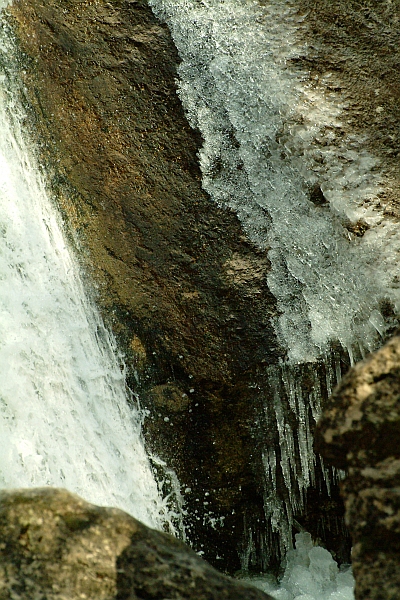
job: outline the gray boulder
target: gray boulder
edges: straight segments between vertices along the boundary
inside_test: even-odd
[[[105,600],[233,600],[265,600],[271,597],[254,588],[248,587],[219,573],[182,542],[168,535],[148,528],[121,510],[94,506],[65,490],[50,488],[4,491],[0,492],[0,600],[75,600],[82,599]]]
[[[352,560],[356,583],[356,600],[393,600],[400,597],[400,336],[395,336],[385,346],[351,369],[334,392],[317,429],[316,436],[316,447],[328,461],[338,467],[347,469],[347,476],[342,485],[342,492],[345,499],[346,518],[353,540]]]

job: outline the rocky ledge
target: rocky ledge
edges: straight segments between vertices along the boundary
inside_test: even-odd
[[[163,598],[182,600],[271,600],[269,595],[220,574],[183,543],[166,534],[149,529],[129,515],[117,509],[97,507],[64,490],[51,488],[7,491],[0,492],[0,600],[31,600],[35,599],[60,600],[90,599],[103,600],[156,600]]]
[[[342,492],[345,499],[346,518],[354,543],[352,553],[353,567],[356,580],[356,600],[394,600],[400,597],[400,378],[400,336],[396,335],[385,346],[349,371],[335,391],[317,429],[316,440],[317,448],[331,464],[348,471],[342,485]]]

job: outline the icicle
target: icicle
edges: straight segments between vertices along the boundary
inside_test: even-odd
[[[287,360],[284,364],[267,368],[271,394],[265,403],[266,428],[274,427],[281,448],[276,450],[276,473],[272,468],[272,456],[266,448],[266,511],[274,528],[281,530],[281,547],[290,547],[292,515],[301,508],[308,485],[314,481],[316,460],[312,448],[312,429],[321,411],[322,395],[330,394],[341,376],[343,358],[350,364],[375,347],[393,324],[382,317],[381,300],[400,307],[400,264],[398,260],[400,224],[385,217],[384,207],[370,201],[383,191],[383,181],[378,159],[369,153],[361,135],[338,136],[346,106],[340,93],[326,92],[327,76],[311,87],[308,83],[309,72],[291,66],[295,57],[307,57],[309,50],[299,35],[299,18],[295,5],[289,0],[271,0],[263,4],[242,0],[207,0],[207,4],[194,0],[149,0],[156,15],[167,21],[182,60],[179,69],[181,98],[191,123],[201,131],[204,141],[200,156],[204,187],[217,204],[235,210],[248,237],[259,249],[267,251],[271,265],[267,283],[277,302],[277,315],[271,321],[280,342],[286,350]],[[368,229],[363,236],[354,236],[347,227],[360,222],[367,223]],[[312,190],[317,187],[324,198],[322,205],[314,200]],[[281,477],[287,487],[286,493],[277,493]],[[305,373],[308,383],[302,392]]]

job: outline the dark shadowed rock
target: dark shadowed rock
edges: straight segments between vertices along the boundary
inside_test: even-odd
[[[270,597],[262,592],[220,574],[183,543],[166,534],[149,529],[129,515],[117,509],[97,507],[64,490],[45,488],[39,489],[6,491],[0,492],[0,600],[76,600],[84,598],[88,600],[158,600],[165,598],[173,600],[266,600]]]
[[[324,414],[318,425],[316,440],[317,449],[333,464],[349,471],[342,485],[342,492],[345,498],[346,518],[354,543],[352,554],[354,571],[356,579],[356,600],[393,600],[400,597],[400,336],[396,336],[378,351],[351,369],[336,389]]]

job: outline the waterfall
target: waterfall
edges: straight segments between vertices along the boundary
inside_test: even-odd
[[[330,84],[331,72],[314,78],[302,67],[309,53],[303,16],[291,0],[260,2],[244,0],[149,0],[155,14],[168,24],[182,61],[178,69],[179,93],[191,124],[201,132],[204,142],[199,156],[203,175],[203,186],[215,202],[236,212],[250,240],[267,253],[271,263],[267,284],[276,298],[279,313],[272,322],[279,341],[286,350],[286,361],[268,368],[271,393],[265,401],[265,429],[274,428],[280,443],[280,449],[266,446],[264,454],[265,472],[265,511],[273,529],[281,534],[282,553],[290,548],[293,516],[303,506],[305,492],[312,481],[317,460],[312,447],[312,430],[321,410],[321,403],[341,376],[341,357],[350,364],[378,346],[396,323],[400,305],[399,224],[385,214],[383,195],[385,180],[379,160],[366,147],[367,135],[346,130],[346,100]],[[277,489],[277,471],[286,485],[287,493],[282,496]]]
[[[157,528],[173,527],[169,510],[158,489],[141,436],[141,414],[137,400],[126,387],[123,359],[118,354],[115,344],[85,290],[77,261],[69,248],[60,218],[49,196],[38,164],[28,145],[23,129],[24,113],[15,98],[4,73],[0,73],[0,412],[0,487],[61,486],[75,492],[95,504],[120,507],[148,525]],[[13,46],[3,33],[1,41],[3,59],[13,64]]]
[[[395,322],[399,306],[398,225],[385,216],[380,198],[383,188],[378,159],[365,149],[365,137],[343,132],[345,104],[336,92],[325,93],[329,73],[312,85],[307,74],[292,66],[300,56],[307,56],[307,46],[302,39],[303,16],[298,14],[290,0],[272,0],[264,7],[251,0],[149,0],[157,16],[167,21],[182,59],[179,69],[181,97],[192,125],[201,131],[205,143],[200,153],[204,187],[218,204],[236,211],[251,242],[268,254],[271,266],[267,284],[276,297],[279,311],[273,323],[279,341],[286,350],[286,361],[268,368],[270,395],[265,401],[265,425],[275,429],[281,447],[265,446],[265,511],[273,529],[281,534],[282,551],[289,549],[294,514],[303,507],[305,491],[313,480],[317,458],[312,451],[312,427],[321,410],[321,401],[340,377],[340,358],[344,353],[351,362],[376,346]],[[126,388],[123,361],[82,283],[79,266],[69,250],[62,224],[47,193],[44,179],[22,131],[25,117],[4,75],[0,75],[0,278],[0,350],[2,373],[0,388],[0,486],[62,485],[94,502],[119,506],[156,528],[171,522],[166,501],[161,498],[141,438],[141,413],[137,398]],[[300,536],[297,550],[289,551],[285,590],[275,593],[283,600],[301,597],[306,600],[319,596],[311,584],[296,585],[291,574],[299,566],[312,568],[315,575],[324,563],[333,586],[323,587],[324,598],[343,599],[330,561]],[[287,494],[279,496],[278,474],[285,481]],[[3,39],[5,56],[12,60],[12,50]]]

